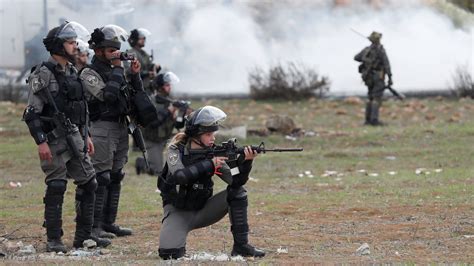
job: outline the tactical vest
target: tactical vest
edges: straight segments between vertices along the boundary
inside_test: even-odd
[[[198,210],[202,209],[207,201],[213,194],[213,186],[212,175],[201,176],[197,181],[191,184],[181,185],[172,184],[167,182],[166,179],[169,175],[167,162],[164,168],[158,179],[158,187],[161,192],[161,196],[163,200],[163,206],[170,204],[179,209],[188,210]],[[185,146],[181,144],[178,147],[181,159],[184,167],[188,166],[205,159],[204,155],[184,155]]]
[[[56,65],[51,62],[43,62],[42,66],[47,67],[49,71],[51,71],[55,78],[58,84],[58,93],[52,95],[57,107],[59,111],[64,113],[67,118],[74,124],[81,126],[86,124],[87,120],[87,102],[84,96],[84,91],[79,77],[66,76],[65,74],[56,70]],[[41,116],[52,117],[55,111],[53,106],[50,104],[46,104],[42,111]],[[44,131],[47,133],[54,129],[53,123],[45,122],[44,127],[45,125]]]
[[[162,124],[156,128],[149,127],[145,127],[144,132],[143,130],[143,135],[146,140],[156,142],[160,142],[168,140],[172,135],[172,132],[175,126],[175,122],[173,118],[172,117],[168,117],[168,118],[164,120]],[[163,108],[167,108],[169,103],[154,101],[156,102],[155,106],[158,110]]]
[[[119,93],[117,102],[112,104],[102,101],[94,97],[89,103],[89,112],[90,120],[93,121],[101,120],[119,122],[125,116],[130,112],[129,96],[128,94],[130,90],[126,89],[130,85],[125,82],[121,85],[121,92]],[[99,74],[105,84],[108,82],[110,73],[112,69],[109,65],[103,63],[98,60],[93,60],[92,64],[87,65],[82,69],[88,68],[92,69]]]

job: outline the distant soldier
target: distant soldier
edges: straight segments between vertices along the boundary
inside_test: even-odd
[[[364,82],[368,88],[368,96],[369,100],[366,106],[365,119],[365,124],[368,125],[378,126],[383,124],[379,119],[379,109],[382,103],[383,94],[386,87],[385,82],[385,76],[388,75],[388,86],[392,86],[392,75],[389,61],[384,48],[383,47],[380,42],[382,34],[377,32],[372,32],[368,39],[372,42],[371,46],[365,48],[354,57],[354,60],[360,62],[359,71],[361,74]]]
[[[131,47],[127,52],[134,54],[140,63],[141,65],[140,77],[141,77],[143,81],[143,85],[147,93],[151,93],[152,89],[151,87],[151,83],[161,69],[160,65],[153,62],[153,54],[149,55],[143,48],[145,47],[146,38],[151,35],[149,30],[142,28],[132,30],[130,35],[128,41]]]
[[[66,248],[61,239],[63,234],[62,223],[62,209],[65,192],[67,188],[67,179],[72,178],[76,187],[75,199],[76,203],[76,229],[73,245],[77,249],[83,246],[83,241],[91,238],[97,242],[98,246],[104,247],[110,244],[109,240],[92,237],[91,233],[93,221],[93,209],[97,184],[95,173],[88,154],[94,154],[94,147],[87,133],[87,104],[82,86],[78,77],[78,73],[71,62],[74,62],[77,45],[76,38],[87,38],[88,32],[83,26],[75,22],[67,22],[52,29],[43,40],[46,50],[52,55],[49,59],[33,69],[28,79],[30,89],[27,106],[23,117],[33,138],[38,146],[38,150],[42,169],[46,176],[45,182],[47,186],[43,201],[45,205],[44,218],[44,225],[46,229],[47,239],[46,251],[51,252],[67,252]]]
[[[155,99],[155,105],[162,119],[158,127],[151,125],[145,128],[143,136],[145,140],[150,162],[150,166],[147,172],[152,175],[156,175],[160,174],[164,165],[164,161],[163,154],[167,141],[172,137],[174,128],[179,129],[184,127],[184,116],[189,109],[185,106],[180,106],[184,108],[178,108],[173,105],[173,100],[169,98],[173,85],[179,82],[179,78],[172,72],[166,72],[158,75],[153,81],[152,87],[154,88],[153,95],[150,96]],[[137,175],[145,171],[145,164],[142,157],[138,157],[136,163],[136,167]]]

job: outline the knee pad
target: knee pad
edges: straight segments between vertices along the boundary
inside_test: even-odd
[[[47,187],[46,194],[49,195],[63,195],[65,192],[67,188],[67,181],[63,180],[53,180],[47,183]]]
[[[121,168],[119,171],[115,172],[111,172],[110,175],[110,179],[111,183],[120,183],[124,178],[125,174],[122,170]]]
[[[80,185],[77,187],[87,193],[94,193],[96,190],[98,186],[98,183],[95,177],[91,179],[86,183],[82,185]]]
[[[169,249],[159,248],[159,255],[162,259],[166,260],[173,259],[177,259],[184,256],[185,254],[185,247],[183,247],[179,248]]]
[[[110,183],[111,182],[110,171],[103,171],[105,172],[98,173],[96,179],[99,187],[100,186],[108,186]]]
[[[247,192],[244,187],[233,188],[229,185],[227,188],[227,201],[231,207],[238,206],[247,206],[247,200],[248,202],[247,196]]]

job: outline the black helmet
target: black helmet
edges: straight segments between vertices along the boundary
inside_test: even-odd
[[[226,119],[227,115],[220,109],[216,107],[212,106],[204,106],[191,113],[190,115],[186,117],[185,126],[185,134],[190,137],[196,137],[204,133],[217,131],[221,122]]]
[[[148,30],[143,28],[138,28],[140,29],[134,29],[132,30],[129,38],[128,37],[128,41],[131,47],[132,47],[136,46],[137,42],[138,42],[139,38],[145,38],[152,34]]]
[[[120,49],[122,41],[123,42],[128,38],[128,33],[122,28],[116,25],[109,24],[103,27],[94,29],[94,31],[91,35],[91,39],[88,41],[90,48],[94,49],[97,48],[114,47],[112,48]]]
[[[50,30],[47,35],[43,40],[46,50],[52,54],[56,54],[66,56],[65,49],[64,51],[63,43],[67,40],[71,39],[75,40],[79,39],[86,40],[90,35],[86,28],[80,24],[76,22],[71,22],[65,21],[63,24]]]

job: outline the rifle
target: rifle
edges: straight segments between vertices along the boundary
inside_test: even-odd
[[[407,97],[404,94],[400,93],[391,87],[391,85],[387,85],[389,86],[385,86],[385,89],[387,89],[396,97],[400,100],[402,101]]]
[[[200,150],[194,149],[189,151],[190,154],[198,154],[205,155],[206,158],[210,159],[216,156],[220,156],[227,157],[229,161],[236,160],[239,154],[244,155],[245,147],[238,147],[236,144],[237,141],[236,138],[232,138],[227,141],[222,143],[222,145],[217,145],[207,149]],[[263,141],[257,146],[254,145],[250,146],[252,150],[258,153],[275,152],[299,152],[303,151],[303,148],[281,148],[267,149]]]
[[[190,107],[191,103],[190,101],[178,100],[173,100],[171,99],[157,94],[155,97],[156,102],[159,103],[166,103],[171,104],[179,110],[178,114],[176,118],[176,122],[181,123],[184,121],[184,118],[190,108],[192,110]]]
[[[60,112],[48,88],[45,88],[46,95],[50,104],[52,105],[54,110],[53,117],[40,117],[41,119],[52,122],[55,126],[55,129],[59,131],[59,136],[64,135],[66,139],[67,145],[73,157],[77,158],[79,161],[83,171],[87,176],[87,172],[84,166],[79,148],[74,143],[73,135],[79,131],[79,128],[71,122],[69,118],[67,118],[64,112]],[[84,139],[84,146],[85,154],[87,151],[87,135],[85,135],[83,139]],[[57,151],[57,156],[67,151],[67,149],[62,149],[64,150]]]
[[[147,153],[145,142],[140,128],[136,126],[136,124],[128,119],[126,119],[127,123],[128,129],[129,134],[131,134],[134,141],[136,147],[139,148],[143,155],[147,169],[149,168],[148,158]]]

